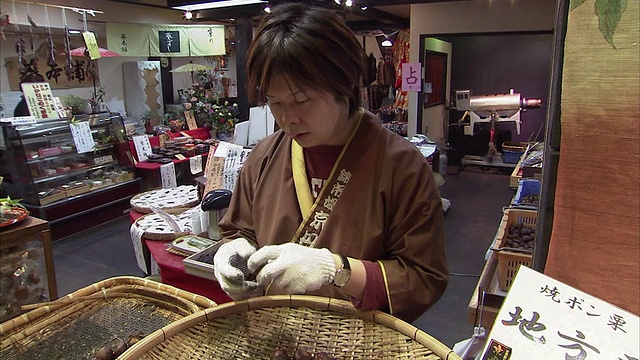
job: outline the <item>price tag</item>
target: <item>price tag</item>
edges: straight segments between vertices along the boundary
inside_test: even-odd
[[[134,144],[137,156],[138,156],[138,161],[142,162],[147,160],[149,154],[153,153],[152,152],[151,144],[147,135],[141,135],[132,137]]]
[[[184,160],[187,158],[184,155],[180,154],[176,154],[175,157],[180,160]]]
[[[84,31],[82,34],[85,44],[90,56],[91,60],[97,59],[101,57],[101,56],[95,35],[93,32],[89,31]]]
[[[80,154],[92,151],[95,147],[95,143],[93,138],[89,124],[86,120],[85,122],[73,123],[69,125],[70,129],[76,148],[78,154]]]
[[[175,167],[173,162],[165,164],[160,167],[160,172],[161,178],[162,188],[173,188],[177,186],[176,176],[175,171]]]
[[[185,111],[184,113],[187,124],[189,130],[193,130],[198,128],[197,124],[192,111],[188,110],[190,111]]]
[[[193,138],[192,136],[187,133],[183,131],[181,131],[180,134],[188,138]]]
[[[159,137],[159,142],[160,148],[164,149],[165,147],[166,141],[169,140],[169,136],[166,134],[160,134]]]
[[[136,261],[139,267],[146,275],[150,272],[147,267],[147,263],[145,259],[142,241],[142,237],[145,232],[134,224],[132,224],[130,228],[130,235],[133,246]]]
[[[35,124],[36,122],[35,118],[32,116],[23,116],[19,117],[14,117],[4,118],[0,119],[0,122],[5,123],[9,123],[13,126]]]
[[[102,156],[94,158],[94,164],[97,165],[101,165],[112,162],[113,160],[113,156],[111,155],[104,155],[106,156]]]
[[[202,155],[196,155],[198,156],[191,157],[190,160],[190,169],[192,174],[194,175],[203,171],[202,164]]]

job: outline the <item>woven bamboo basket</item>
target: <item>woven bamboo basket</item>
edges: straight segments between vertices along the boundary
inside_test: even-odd
[[[16,359],[94,359],[101,348],[117,342],[127,342],[134,337],[138,340],[171,323],[187,316],[216,305],[216,303],[204,297],[153,281],[135,277],[122,276],[104,280],[85,287],[49,303],[35,304],[36,308],[12,319],[0,324],[0,356],[3,360]]]
[[[388,314],[378,311],[358,311],[348,301],[307,295],[275,295],[222,304],[181,319],[153,333],[127,350],[119,359],[271,359],[275,350],[284,350],[290,356],[300,347],[312,354],[323,352],[338,359],[421,359],[448,360],[461,359],[455,353],[433,337],[411,325]]]

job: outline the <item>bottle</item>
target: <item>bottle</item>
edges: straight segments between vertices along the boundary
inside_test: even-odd
[[[440,175],[445,176],[447,173],[447,165],[448,159],[446,153],[446,149],[441,149],[439,153],[439,159],[438,166],[439,164],[438,170]]]

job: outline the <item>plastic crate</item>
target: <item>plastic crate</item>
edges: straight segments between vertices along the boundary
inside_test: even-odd
[[[496,252],[498,263],[498,281],[500,289],[504,291],[508,291],[520,265],[530,267],[532,263],[533,254],[520,253],[506,250]],[[520,222],[525,226],[535,229],[537,221],[537,211],[522,209],[506,209],[503,216],[496,241],[499,249],[506,243],[509,227],[516,222]]]
[[[518,163],[520,159],[526,150],[526,143],[514,143],[504,142],[502,145],[502,158],[504,163]]]
[[[522,202],[525,197],[535,195],[539,196],[541,191],[541,184],[540,180],[534,179],[520,179],[519,182],[518,188],[515,196],[512,202],[512,207],[537,210],[539,202],[534,204]]]

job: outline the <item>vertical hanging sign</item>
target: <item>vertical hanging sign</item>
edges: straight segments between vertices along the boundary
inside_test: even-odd
[[[401,72],[402,82],[401,91],[410,91],[417,92],[421,91],[421,85],[422,81],[421,76],[421,63],[401,63]]]
[[[160,171],[162,186],[163,189],[172,188],[176,188],[177,184],[175,172],[175,167],[173,162],[165,164],[160,167]]]
[[[95,35],[93,32],[89,31],[84,31],[82,34],[85,44],[91,60],[94,60],[100,58],[101,56]]]

